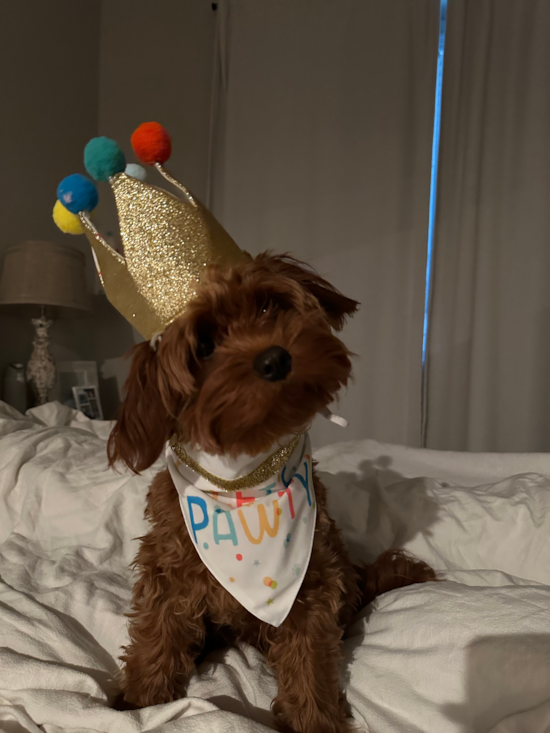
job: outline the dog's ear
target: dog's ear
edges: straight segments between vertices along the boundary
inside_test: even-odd
[[[158,356],[147,341],[135,346],[132,351],[132,361],[128,378],[125,386],[126,394],[118,415],[117,421],[110,435],[107,452],[111,467],[117,460],[122,460],[130,469],[137,473],[149,467],[157,460],[170,433],[171,421],[160,393],[158,367]]]
[[[343,295],[333,286],[314,271],[311,267],[287,254],[279,255],[273,255],[265,254],[258,257],[275,271],[298,282],[302,287],[310,292],[318,301],[325,312],[328,321],[334,329],[339,330],[344,326],[346,316],[353,315],[357,310],[360,303]]]

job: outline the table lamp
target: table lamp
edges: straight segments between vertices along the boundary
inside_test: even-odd
[[[27,367],[27,378],[31,383],[39,405],[47,402],[49,391],[54,387],[56,376],[55,364],[49,349],[50,341],[48,331],[53,319],[81,317],[92,311],[85,281],[85,255],[73,247],[45,241],[25,241],[6,250],[0,285],[0,311],[6,315],[30,318],[35,329],[34,348]]]

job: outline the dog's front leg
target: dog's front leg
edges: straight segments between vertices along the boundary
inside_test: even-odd
[[[278,684],[278,695],[273,704],[273,711],[281,730],[296,733],[350,733],[352,720],[346,716],[339,687],[341,629],[337,621],[337,614],[326,604],[308,608],[298,601],[283,625],[271,634],[270,645],[267,653],[270,664],[275,668]]]
[[[195,659],[203,647],[205,638],[204,620],[197,605],[190,602],[189,596],[181,585],[173,582],[157,569],[152,570],[144,567],[134,590],[131,619],[129,629],[130,643],[125,649],[121,659],[124,663],[122,689],[125,702],[139,708],[168,702],[183,696],[190,676],[195,670]]]

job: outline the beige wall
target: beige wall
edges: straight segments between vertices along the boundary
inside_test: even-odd
[[[66,174],[83,171],[82,154],[86,141],[98,134],[116,138],[133,162],[129,141],[132,130],[141,122],[156,119],[172,132],[174,153],[167,167],[202,198],[206,195],[215,14],[206,0],[92,0],[20,0],[3,4],[0,28],[0,133],[1,159],[0,258],[6,247],[24,239],[46,239],[68,243],[89,252],[84,238],[63,236],[50,219],[57,185]],[[79,321],[58,321],[52,328],[52,351],[55,359],[94,359],[104,376],[100,386],[106,415],[112,416],[118,401],[118,388],[125,370],[118,361],[137,336],[101,294],[94,298],[94,317]],[[0,315],[0,374],[11,361],[27,361],[31,352],[32,326],[25,321]],[[107,184],[100,184],[100,205],[97,219],[102,232],[116,231],[112,198]],[[93,290],[95,277],[89,257],[88,276]]]
[[[1,162],[0,167],[0,256],[6,247],[24,239],[46,239],[65,243],[68,239],[58,231],[50,217],[58,182],[67,174],[80,169],[82,149],[87,139],[96,132],[98,116],[100,0],[76,3],[71,0],[19,0],[2,4],[0,31],[0,98],[2,106],[0,117]],[[0,368],[12,361],[26,361],[30,353],[32,326],[24,320],[0,316]],[[53,327],[56,358],[71,358],[87,350],[85,328],[58,324]]]
[[[212,72],[214,45],[215,14],[207,0],[128,0],[106,1],[102,5],[100,60],[99,117],[99,134],[115,138],[126,152],[129,161],[136,162],[131,150],[130,135],[142,121],[158,121],[168,129],[173,139],[173,152],[167,167],[175,176],[180,177],[201,199],[206,195]]]

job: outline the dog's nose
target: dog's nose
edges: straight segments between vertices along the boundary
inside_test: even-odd
[[[292,357],[285,349],[279,346],[274,346],[258,354],[254,361],[254,369],[263,379],[273,382],[283,380],[290,373],[292,366]]]

